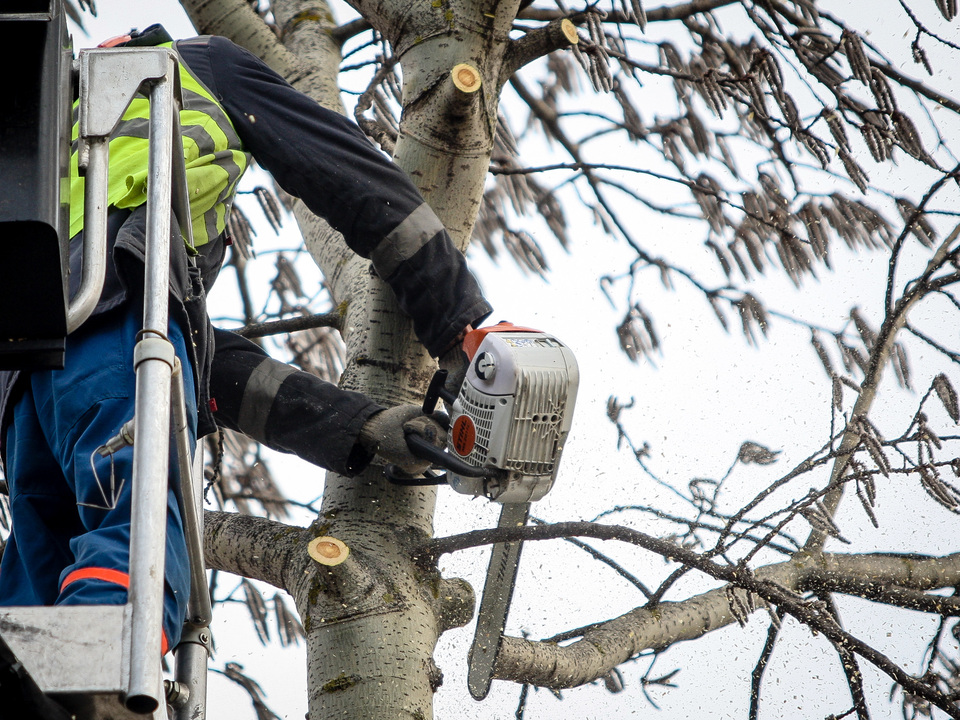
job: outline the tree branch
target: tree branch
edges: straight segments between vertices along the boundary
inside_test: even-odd
[[[309,529],[289,525],[260,517],[226,512],[204,511],[204,548],[207,567],[262,581],[282,589],[293,586],[284,581],[288,574],[298,575],[300,570],[309,560],[306,548],[308,540],[313,536]]]
[[[895,343],[898,332],[905,325],[908,313],[918,301],[924,297],[929,290],[927,283],[934,272],[941,266],[947,255],[950,247],[960,234],[960,224],[942,242],[928,262],[923,274],[913,282],[911,289],[904,294],[885,318],[870,355],[870,362],[850,416],[851,420],[867,417],[873,404],[883,371]],[[845,471],[855,448],[860,441],[860,436],[851,421],[845,431],[831,473],[830,483],[833,487],[824,498],[824,505],[831,515],[835,513],[843,494],[843,486],[838,481]],[[806,550],[815,550],[823,547],[827,537],[823,531],[814,528],[805,546]]]
[[[280,320],[247,325],[232,332],[247,338],[256,338],[284,333],[289,333],[322,327],[340,328],[342,318],[339,312],[331,312],[299,317],[288,318]]]
[[[960,717],[960,712],[941,691],[917,680],[884,655],[844,630],[816,604],[804,601],[796,594],[805,590],[807,576],[817,571],[836,576],[869,577],[915,589],[949,588],[960,582],[960,553],[942,557],[882,554],[858,555],[814,555],[803,553],[788,562],[762,567],[754,572],[745,567],[716,564],[689,550],[629,528],[571,522],[552,525],[485,530],[426,541],[418,547],[414,555],[419,563],[432,562],[441,554],[493,542],[553,539],[575,536],[620,540],[643,547],[749,592],[747,607],[753,608],[772,605],[875,665],[908,691],[927,700],[953,717]],[[664,648],[682,640],[694,639],[736,620],[726,588],[719,588],[680,602],[665,602],[652,608],[639,608],[588,631],[582,639],[566,647],[513,638],[504,638],[494,677],[553,688],[572,687],[592,681],[644,650]]]
[[[740,4],[740,0],[691,0],[691,2],[673,6],[665,6],[645,11],[647,23],[684,20],[696,14],[707,13],[725,6]],[[549,10],[531,7],[518,13],[518,19],[527,20],[549,21],[565,16],[561,10]],[[607,11],[605,22],[613,24],[632,23],[632,17],[620,11]],[[578,16],[574,15],[570,17],[575,21]]]
[[[500,85],[504,83],[520,68],[538,58],[546,55],[556,50],[569,47],[578,43],[579,37],[574,23],[568,18],[562,17],[551,21],[545,26],[532,30],[519,39],[512,42],[504,58],[500,73]]]

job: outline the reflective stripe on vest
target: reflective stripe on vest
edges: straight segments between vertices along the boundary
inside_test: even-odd
[[[222,107],[181,61],[180,72],[183,103],[180,119],[195,246],[202,246],[223,232],[233,199],[236,185],[249,162],[249,154],[245,152],[231,122]],[[125,112],[110,141],[108,205],[118,208],[134,208],[146,202],[146,187],[148,156],[149,101],[141,95],[137,95]],[[78,126],[76,119],[78,105],[75,102],[71,164],[70,237],[83,228],[83,204],[84,180],[78,176],[77,161]],[[160,47],[175,47],[173,43],[164,43]]]

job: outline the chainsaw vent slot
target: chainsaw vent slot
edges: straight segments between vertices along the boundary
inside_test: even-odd
[[[561,426],[567,393],[567,378],[563,371],[544,369],[523,369],[518,380],[518,389],[511,435],[508,441],[507,452],[504,465],[506,469],[534,476],[549,476],[553,474],[559,444],[562,438]]]

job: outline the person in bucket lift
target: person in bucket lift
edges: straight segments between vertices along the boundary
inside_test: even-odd
[[[256,344],[210,325],[204,298],[217,276],[225,255],[225,224],[239,179],[252,156],[283,188],[342,233],[351,250],[371,260],[375,270],[390,285],[424,347],[461,377],[466,360],[460,345],[464,334],[492,311],[460,252],[407,176],[376,149],[353,123],[302,95],[256,57],[222,37],[206,36],[174,42],[159,24],[105,43],[114,46],[172,46],[180,64],[184,103],[181,116],[196,254],[190,254],[178,234],[171,251],[169,337],[184,368],[191,442],[223,426],[348,477],[359,473],[376,457],[418,474],[429,464],[409,453],[404,432],[416,432],[441,447],[446,432],[416,406],[381,407],[360,393],[345,391],[267,356]],[[124,483],[114,503],[105,502],[99,486],[110,477],[130,478],[133,450],[128,447],[105,459],[94,452],[134,415],[133,349],[142,320],[147,150],[143,129],[148,110],[146,100],[136,99],[111,142],[108,231],[110,258],[104,289],[91,319],[68,337],[63,371],[0,372],[0,452],[10,495],[12,527],[0,565],[0,605],[121,604],[127,600],[131,483]],[[168,492],[163,652],[178,642],[189,596],[188,559],[175,494]],[[75,144],[71,188],[71,282],[79,277],[83,182],[78,176]]]

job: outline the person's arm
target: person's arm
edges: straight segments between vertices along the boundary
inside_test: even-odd
[[[343,390],[312,375],[270,357],[257,345],[234,333],[214,328],[215,351],[211,376],[211,395],[216,405],[214,416],[218,425],[241,432],[275,450],[296,455],[314,464],[347,476],[352,476],[364,470],[375,455],[363,449],[359,439],[363,425],[383,408],[359,393]]]
[[[461,253],[455,247],[444,227],[403,171],[376,149],[352,121],[323,107],[294,88],[253,55],[221,37],[208,37],[179,43],[179,51],[191,70],[224,106],[242,140],[259,164],[271,173],[283,189],[302,200],[312,212],[325,218],[359,255],[370,258],[381,277],[391,285],[403,310],[412,318],[417,336],[434,357],[448,349],[468,324],[478,325],[491,311]]]

